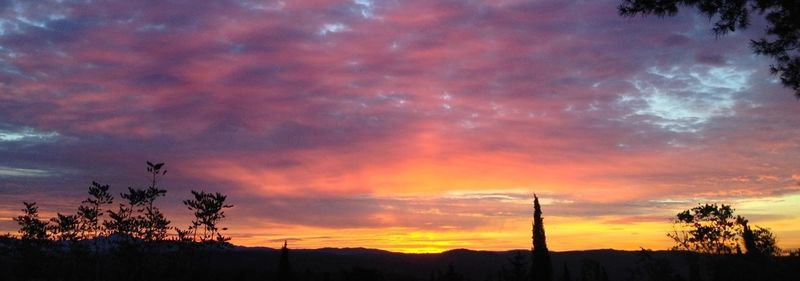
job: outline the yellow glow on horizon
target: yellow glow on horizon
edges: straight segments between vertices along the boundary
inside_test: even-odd
[[[417,229],[398,227],[338,229],[297,226],[280,226],[284,233],[244,238],[234,237],[233,243],[249,246],[257,246],[278,247],[287,236],[298,240],[288,242],[290,247],[308,249],[329,247],[348,248],[365,247],[405,253],[438,253],[455,249],[487,250],[494,251],[529,249],[531,244],[530,217],[514,217],[495,221],[491,224],[472,229]],[[658,250],[666,250],[673,246],[673,242],[665,235],[672,229],[667,216],[663,222],[617,222],[615,216],[601,216],[589,218],[546,216],[545,223],[548,247],[552,251],[564,251],[598,249],[637,250],[643,248]],[[757,224],[770,227],[779,237],[779,246],[790,249],[800,246],[796,237],[800,230],[800,219],[792,217],[784,219],[763,221]],[[794,202],[800,195],[786,199],[787,204]],[[303,232],[304,235],[291,235]]]
[[[292,248],[312,248],[335,247],[344,248],[357,247],[372,248],[405,253],[436,253],[456,249],[488,250],[499,251],[530,248],[531,243],[530,220],[523,218],[516,218],[492,226],[482,227],[478,229],[448,230],[423,230],[403,228],[359,229],[332,229],[286,226],[286,236],[254,236],[244,239],[234,237],[234,243],[249,246],[279,247],[283,238],[292,237],[289,243]],[[636,250],[642,248],[665,249],[669,242],[662,230],[669,226],[665,223],[605,224],[597,222],[587,222],[569,218],[550,217],[546,225],[548,243],[550,250],[559,251],[612,248],[626,250]],[[307,233],[304,235],[290,235],[290,233]],[[597,229],[609,229],[604,232]]]

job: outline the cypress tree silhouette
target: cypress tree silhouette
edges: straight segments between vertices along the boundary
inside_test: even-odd
[[[533,244],[532,253],[531,276],[531,281],[552,281],[553,272],[551,260],[547,246],[541,208],[537,197],[534,193],[534,212],[532,230],[532,239]]]
[[[746,220],[742,222],[743,231],[742,236],[744,245],[748,256],[755,257],[760,255],[760,251],[758,251],[755,241],[754,235],[751,228],[748,225]]]
[[[778,255],[781,251],[776,244],[776,237],[769,229],[756,226],[752,228],[748,225],[748,221],[742,218],[739,223],[742,225],[742,231],[741,235],[746,252],[746,255],[750,257],[765,257]]]
[[[281,255],[279,263],[278,274],[278,281],[286,281],[293,280],[293,276],[291,266],[289,262],[289,256],[288,241],[285,240],[282,248],[281,249]]]

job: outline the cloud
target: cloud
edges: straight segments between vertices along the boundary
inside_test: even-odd
[[[342,228],[389,229],[395,226],[422,231],[481,231],[500,226],[493,221],[518,222],[528,220],[527,199],[534,192],[548,196],[548,208],[566,225],[599,221],[630,226],[651,222],[681,206],[661,202],[790,196],[796,193],[799,146],[795,100],[768,72],[769,58],[753,56],[747,41],[758,36],[764,21],[756,19],[749,30],[714,38],[706,17],[683,12],[674,18],[619,18],[614,1],[380,1],[174,1],[152,4],[129,1],[84,2],[78,1],[8,1],[0,6],[0,153],[0,165],[5,173],[0,190],[68,207],[81,200],[87,184],[95,179],[117,189],[140,184],[143,161],[166,161],[171,173],[163,180],[170,192],[163,205],[171,215],[183,216],[180,201],[192,188],[227,192],[236,205],[230,223],[255,244],[280,238],[260,236],[248,223],[266,227],[281,226],[304,231]]]
[[[43,170],[8,167],[0,166],[0,177],[41,177],[48,176],[48,172]]]

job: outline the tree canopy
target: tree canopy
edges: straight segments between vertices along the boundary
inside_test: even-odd
[[[676,244],[672,249],[712,254],[730,254],[741,253],[742,245],[749,255],[777,255],[781,251],[777,248],[775,235],[767,228],[757,227],[751,229],[748,225],[748,220],[741,216],[735,215],[733,207],[723,204],[703,204],[678,213],[675,220],[675,230],[666,235],[674,240]]]

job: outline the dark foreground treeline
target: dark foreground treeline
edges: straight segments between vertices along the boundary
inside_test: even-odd
[[[9,237],[1,237],[0,245],[0,279],[9,281],[24,280],[188,280],[338,280],[347,281],[432,280],[436,281],[475,280],[516,281],[529,280],[530,251],[489,252],[485,251],[455,250],[439,254],[405,254],[365,249],[285,250],[190,244],[175,241],[149,242],[113,238],[93,241],[33,243]],[[673,251],[638,251],[595,250],[597,251],[553,252],[554,280],[596,281],[611,280],[662,280],[666,281],[689,280],[800,280],[800,256],[772,257],[756,260],[744,255],[703,255],[694,253]]]

